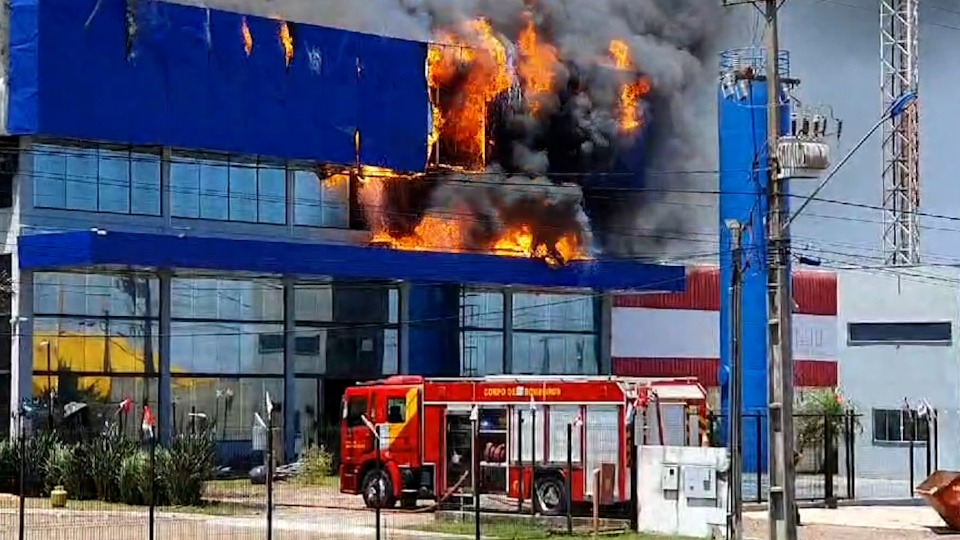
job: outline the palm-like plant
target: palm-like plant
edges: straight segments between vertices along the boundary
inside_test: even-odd
[[[842,394],[833,388],[814,391],[805,396],[798,408],[797,429],[798,450],[802,453],[809,451],[823,451],[826,439],[830,440],[834,451],[839,448],[839,442],[846,429],[856,432],[862,432],[862,428],[854,406],[844,400]]]

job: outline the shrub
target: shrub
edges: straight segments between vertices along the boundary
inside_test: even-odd
[[[73,445],[57,444],[51,451],[47,458],[45,481],[46,492],[50,492],[55,486],[63,486],[71,497],[76,498],[81,491],[82,479],[82,467],[78,466],[79,445]]]
[[[201,504],[205,482],[213,477],[216,460],[216,444],[211,430],[204,430],[195,434],[188,433],[177,435],[168,450],[158,453],[157,465],[159,477],[163,479],[163,486],[166,492],[166,498],[170,504],[178,506],[193,506]]]
[[[42,432],[29,437],[26,441],[23,448],[25,463],[25,472],[24,476],[25,484],[22,488],[25,495],[30,496],[38,496],[43,494],[47,475],[48,458],[60,444],[54,433]],[[18,451],[16,456],[18,460],[21,458],[19,444],[14,444]]]
[[[136,443],[127,439],[117,429],[107,429],[102,436],[85,443],[85,454],[84,465],[91,478],[96,498],[108,502],[116,502],[120,501],[119,478],[119,469],[125,458],[138,451]]]
[[[142,451],[137,451],[123,458],[119,471],[119,494],[121,502],[132,505],[149,504],[152,494],[151,473],[151,466],[148,452]]]
[[[304,483],[311,485],[321,485],[327,483],[333,472],[334,455],[322,445],[318,446],[314,445],[309,448],[304,454],[302,458],[302,469],[299,479]]]
[[[2,440],[0,443],[0,492],[7,493],[15,493],[18,480],[18,461],[17,450],[12,440]]]

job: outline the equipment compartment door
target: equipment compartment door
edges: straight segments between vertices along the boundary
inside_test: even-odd
[[[445,456],[446,478],[446,489],[453,487],[466,474],[470,474],[473,448],[472,426],[468,412],[454,412],[448,411],[446,417],[446,441]],[[463,488],[470,487],[472,492],[473,478],[463,484]]]

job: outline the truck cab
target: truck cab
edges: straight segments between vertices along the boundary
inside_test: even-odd
[[[420,412],[422,385],[417,377],[415,381],[400,377],[394,377],[374,384],[361,385],[347,389],[342,401],[340,487],[341,493],[362,494],[367,506],[389,507],[400,501],[407,505],[414,504],[419,495],[422,434]]]

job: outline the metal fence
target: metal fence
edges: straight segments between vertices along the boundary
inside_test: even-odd
[[[464,468],[463,481],[434,500],[374,509],[366,508],[362,496],[341,494],[335,470],[338,456],[323,445],[305,449],[295,463],[281,464],[280,429],[265,417],[261,441],[253,441],[264,467],[235,467],[218,453],[224,434],[212,426],[193,421],[182,423],[175,432],[152,436],[151,415],[138,409],[125,420],[118,419],[95,429],[60,425],[51,430],[45,421],[22,422],[19,436],[0,442],[0,538],[58,540],[193,540],[218,538],[252,540],[335,538],[418,538],[430,531],[440,538],[467,535],[534,538],[593,527],[592,508],[570,504],[572,485],[561,483],[534,484],[518,498],[507,497],[508,487],[492,472],[511,466],[539,478],[555,472],[567,478],[593,464],[591,456],[581,455],[579,427],[571,421],[544,430],[543,417],[533,433],[551,433],[541,441],[521,429],[516,434],[517,455],[502,457],[492,450],[475,427],[470,434],[471,451]],[[596,454],[606,447],[619,448],[619,429],[600,429],[590,442]],[[626,527],[630,515],[606,510],[596,515],[601,526]],[[336,439],[332,433],[318,433],[314,441]],[[384,486],[375,481],[374,490]]]
[[[940,415],[935,410],[921,416],[917,411],[905,410],[903,414],[908,428],[899,441],[877,441],[867,418],[855,413],[828,415],[796,414],[794,420],[796,436],[796,496],[798,501],[824,503],[830,506],[841,500],[888,500],[914,498],[914,488],[932,472],[938,468],[939,454]],[[743,496],[746,503],[763,503],[767,501],[768,480],[766,469],[768,446],[765,414],[744,414],[743,422],[745,453],[757,458],[744,462]],[[711,446],[725,446],[725,416],[713,414],[709,417]],[[875,466],[876,460],[883,460],[882,468]],[[879,450],[881,457],[874,457]]]

